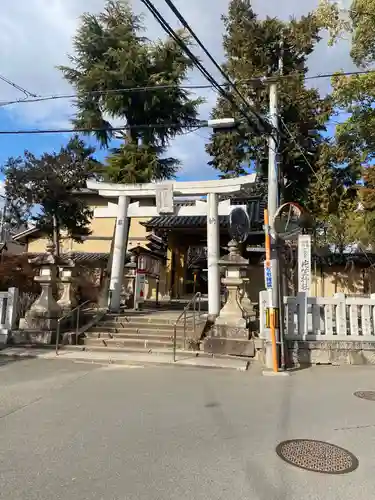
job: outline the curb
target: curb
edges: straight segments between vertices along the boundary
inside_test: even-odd
[[[22,352],[18,353],[14,352],[5,353],[0,351],[0,359],[22,360],[27,359],[64,360],[81,363],[93,364],[110,365],[149,366],[167,366],[174,367],[212,369],[231,370],[245,372],[251,368],[251,362],[243,360],[237,365],[227,365],[219,362],[219,357],[216,364],[208,364],[201,360],[199,360],[199,356],[189,357],[183,360],[171,361],[160,360],[157,356],[150,355],[150,359],[142,360],[130,359],[123,359],[109,356],[103,357],[99,357],[91,359],[87,357],[78,356],[70,357],[65,357],[65,354],[69,354],[69,351],[63,350],[56,356],[54,352],[48,350],[42,353]]]
[[[144,367],[149,366],[156,366],[186,368],[216,369],[222,369],[238,371],[247,371],[248,369],[247,362],[244,367],[228,366],[220,364],[214,365],[209,365],[202,363],[193,364],[182,361],[171,362],[163,361],[159,361],[155,359],[145,360],[140,361],[128,359],[104,358],[91,359],[76,357],[74,358],[64,358],[71,361],[79,363],[110,365],[118,364],[119,365],[140,366]],[[46,358],[49,359],[59,359],[59,357],[55,358]],[[64,359],[63,355],[60,359]]]
[[[282,377],[289,377],[290,375],[290,373],[285,371],[273,372],[275,371],[267,370],[263,370],[262,373],[263,376],[270,377],[277,377],[275,378]]]

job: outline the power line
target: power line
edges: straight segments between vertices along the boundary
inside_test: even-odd
[[[220,73],[227,82],[233,89],[245,105],[250,114],[260,122],[264,121],[251,107],[245,98],[242,94],[238,89],[236,85],[229,76],[216,61],[211,54],[207,49],[191,27],[178,9],[177,9],[172,0],[165,0],[165,2],[197,43],[198,45]]]
[[[368,70],[361,70],[342,72],[329,73],[323,74],[319,74],[311,76],[305,76],[305,80],[317,79],[324,78],[330,78],[336,76],[350,76],[367,74],[374,73],[375,69],[370,69]],[[284,78],[287,78],[293,76],[291,75],[285,75]]]
[[[194,123],[187,123],[186,125],[178,123],[141,124],[139,125],[127,125],[120,127],[84,128],[49,129],[31,129],[9,130],[0,130],[0,135],[26,135],[47,134],[70,133],[79,133],[102,132],[106,131],[111,132],[142,129],[179,128],[191,129],[187,133],[193,132],[206,125],[207,121],[198,121]]]
[[[14,82],[10,80],[2,75],[0,75],[0,80],[1,80],[11,86],[23,93],[28,97],[30,96],[34,97],[38,97],[34,94],[25,89]]]
[[[158,22],[166,33],[171,37],[188,56],[193,63],[210,83],[212,87],[221,92],[222,90],[219,85],[204,67],[197,58],[190,50],[182,39],[171,27],[160,13],[155,7],[150,0],[141,0]]]
[[[23,103],[43,102],[43,101],[63,99],[73,99],[81,96],[98,95],[117,94],[139,92],[146,92],[162,90],[195,90],[212,88],[212,85],[200,84],[202,85],[185,85],[181,86],[160,84],[160,85],[130,87],[126,87],[119,89],[113,89],[81,92],[78,94],[59,94],[43,96],[36,96],[32,99],[21,99],[10,101],[0,101],[0,107],[14,104]]]
[[[205,136],[202,135],[198,133],[199,128],[198,130],[193,130],[192,132],[196,134],[197,136],[206,141],[209,141],[210,139],[209,137]]]
[[[375,15],[375,14],[373,11],[372,13],[361,9],[357,10],[357,9],[350,8],[348,9],[340,9],[341,14],[342,13],[347,13],[345,12],[359,16],[361,16],[361,15],[374,17]]]
[[[9,105],[41,102],[53,100],[68,99],[73,99],[80,96],[91,95],[105,95],[142,92],[151,92],[161,90],[197,90],[212,89],[215,87],[211,84],[183,85],[182,86],[170,85],[160,85],[130,87],[126,87],[119,89],[114,89],[80,92],[79,95],[75,94],[36,95],[36,97],[31,99],[21,99],[10,101],[0,101],[0,107],[4,107]],[[329,78],[337,75],[340,76],[348,76],[375,73],[375,69],[371,70],[355,71],[348,72],[319,74],[310,76],[305,76],[304,79],[307,80]],[[302,72],[286,75],[282,75],[275,77],[258,77],[249,79],[239,80],[236,83],[257,83],[255,82],[265,83],[276,78],[280,80],[296,78],[302,75]],[[224,85],[218,85],[224,89]],[[33,96],[35,94],[29,94]]]
[[[237,104],[229,93],[220,86],[217,82],[191,51],[182,39],[171,27],[150,0],[141,0],[142,2],[156,19],[163,29],[180,47],[187,55],[193,63],[214,88],[240,112],[249,123],[249,117]],[[263,127],[266,125],[266,121],[260,122]]]
[[[305,154],[302,147],[301,146],[297,141],[288,127],[280,114],[278,116],[285,130],[294,143],[296,145],[307,164],[310,168],[312,172],[318,180],[320,180],[317,173],[316,172],[311,164],[311,163]]]

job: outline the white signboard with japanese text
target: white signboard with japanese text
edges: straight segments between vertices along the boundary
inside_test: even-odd
[[[298,240],[298,292],[305,292],[308,296],[310,292],[311,282],[311,235],[299,235]]]
[[[156,190],[156,200],[157,212],[160,214],[174,214],[173,187],[173,183],[165,184],[164,183],[160,185],[157,185]]]
[[[138,309],[139,305],[143,303],[145,299],[145,286],[146,276],[144,271],[140,269],[137,269],[136,273],[135,282],[135,308]]]

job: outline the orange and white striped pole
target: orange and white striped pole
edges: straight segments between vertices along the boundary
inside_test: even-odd
[[[273,302],[272,293],[272,286],[269,290],[269,294],[268,315],[267,322],[270,329],[272,348],[272,364],[274,372],[278,372],[278,359],[277,348],[276,331],[277,311],[274,306]],[[271,242],[269,228],[269,216],[268,211],[266,208],[264,211],[265,235],[265,252],[266,256],[265,265],[265,273],[269,268],[269,271],[272,275],[271,260]]]

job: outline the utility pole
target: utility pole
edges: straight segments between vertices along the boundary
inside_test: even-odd
[[[281,367],[284,371],[286,368],[285,341],[284,332],[285,328],[284,323],[285,312],[284,301],[284,295],[287,295],[287,286],[285,278],[285,272],[284,249],[280,246],[281,240],[277,241],[278,267],[278,298],[279,328],[280,350],[280,355]],[[279,46],[279,52],[278,71],[280,76],[283,76],[284,72],[284,31],[282,31]],[[285,184],[282,169],[278,168],[278,177],[279,185],[278,201],[280,206],[284,201],[284,190]],[[277,139],[280,140],[279,128],[277,130]],[[278,166],[279,159],[278,150],[277,150],[277,156],[276,161]]]
[[[272,226],[279,202],[279,181],[277,152],[278,142],[278,103],[277,80],[271,82],[269,90],[269,106],[270,122],[272,126],[272,131],[268,140],[269,153],[268,174],[268,211],[269,225]],[[277,243],[273,233],[269,228],[271,249],[270,262],[272,277],[272,285],[269,289],[269,297],[268,301],[269,313],[268,317],[270,322],[274,322],[276,341],[279,341],[279,281],[278,260]],[[271,337],[266,342],[266,364],[267,368],[273,368],[274,364]]]
[[[279,189],[281,178],[279,174],[278,161],[279,128],[278,109],[278,85],[277,78],[270,83],[269,94],[269,108],[270,122],[272,126],[272,131],[268,140],[269,153],[268,174],[268,215],[269,225],[272,226],[276,212],[279,206]],[[280,269],[281,271],[277,239],[275,234],[267,228],[268,233],[270,236],[270,262],[272,277],[272,285],[269,291],[269,298],[268,302],[269,310],[269,320],[272,324],[278,345],[281,346],[280,328],[282,328],[282,319],[280,315],[282,295]],[[274,368],[274,363],[271,338],[268,338],[266,346],[266,362],[267,368]],[[279,76],[283,74],[283,57],[284,47],[282,34],[279,47],[280,47],[278,67]]]

